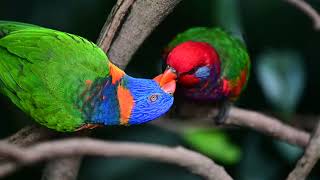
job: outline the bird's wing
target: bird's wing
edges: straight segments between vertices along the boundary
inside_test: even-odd
[[[86,88],[85,84],[86,80],[92,80],[109,75],[108,62],[106,55],[96,46],[92,43],[78,36],[32,25],[20,23],[0,21],[0,90],[12,100],[16,105],[29,114],[38,122],[50,128],[60,131],[71,131],[78,127],[84,123],[80,112],[75,106],[76,101],[78,101],[80,92]]]

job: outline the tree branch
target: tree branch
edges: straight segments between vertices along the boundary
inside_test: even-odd
[[[97,41],[97,45],[101,47],[106,54],[108,52],[115,35],[118,31],[122,22],[123,22],[124,16],[128,14],[129,9],[134,2],[136,0],[118,0],[116,4],[112,9],[112,10],[107,19],[100,33],[99,37]]]
[[[258,131],[262,133],[284,141],[297,146],[306,147],[310,139],[310,134],[302,130],[297,129],[281,122],[281,120],[271,117],[255,111],[243,109],[242,108],[232,107],[229,113],[229,117],[221,127],[226,126],[237,126],[249,128]],[[201,126],[214,127],[213,117],[218,113],[217,109],[209,105],[190,104],[186,102],[180,105],[181,110],[179,111],[178,118],[174,117],[177,121],[179,120],[185,123],[191,122],[194,125]],[[181,131],[181,127],[171,127],[171,122],[170,125],[164,123],[160,122],[151,122],[167,129],[175,131]],[[166,118],[172,118],[169,114]],[[175,113],[172,114],[175,115]]]
[[[42,174],[42,180],[76,180],[78,173],[82,160],[82,156],[70,156],[72,157],[67,157],[50,160],[50,161],[46,163],[46,165]],[[89,135],[89,131],[82,131],[84,132],[79,132],[74,134],[68,135],[66,136],[72,137],[76,137],[83,136],[81,137],[87,136]],[[65,136],[65,134],[63,138],[67,137]]]
[[[320,30],[320,16],[315,9],[313,9],[311,5],[310,5],[306,2],[302,0],[284,0],[287,2],[297,7],[298,8],[313,20],[314,28],[316,30]]]
[[[292,172],[289,175],[287,179],[288,180],[302,180],[306,179],[308,175],[320,157],[320,122],[319,120],[317,127],[313,136],[309,144],[306,149],[304,154],[301,159],[297,162],[296,166]]]
[[[0,166],[0,178],[12,172],[22,165],[27,165],[42,161],[60,157],[86,155],[109,157],[117,157],[144,158],[178,165],[187,168],[192,172],[203,177],[204,179],[213,180],[228,180],[232,179],[225,171],[223,168],[216,164],[210,159],[198,153],[186,149],[182,147],[178,147],[174,148],[141,143],[119,142],[108,142],[99,140],[95,140],[87,138],[75,138],[71,139],[67,139],[59,141],[44,142],[31,147],[23,148],[3,142],[0,142],[0,156],[9,158],[13,160],[9,166]]]
[[[36,125],[31,125],[23,128],[14,134],[3,140],[3,141],[20,146],[29,146],[37,142],[48,139],[53,136],[57,134],[56,133],[46,128]],[[0,165],[1,164],[5,167],[6,167],[10,166],[10,162],[6,161],[0,161]]]
[[[143,42],[146,38],[153,30],[174,8],[181,0],[136,0],[132,6],[131,10],[122,26],[114,40],[111,45],[111,48],[108,53],[110,59],[120,68],[124,69],[133,55]]]
[[[54,132],[49,130],[46,128],[36,125],[30,125],[32,126],[27,126],[23,128],[14,134],[4,140],[7,141],[7,142],[21,146],[28,146],[36,142],[47,139],[55,134]]]
[[[230,118],[227,119],[226,124],[232,125],[236,125],[246,127],[248,127],[263,133],[295,145],[297,145],[302,147],[306,147],[310,139],[310,134],[307,133],[301,130],[296,129],[287,125],[286,125],[279,120],[275,118],[269,117],[260,113],[253,111],[237,108],[232,108],[230,112]]]
[[[75,156],[77,157],[60,158],[55,160],[51,160],[51,161],[47,163],[42,176],[42,180],[76,180],[81,163],[82,157],[80,156]]]

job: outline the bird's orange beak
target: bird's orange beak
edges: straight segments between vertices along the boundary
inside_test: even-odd
[[[173,94],[176,88],[176,82],[177,76],[175,70],[169,67],[169,68],[166,69],[164,73],[157,76],[154,79],[160,86],[164,91],[168,93]]]

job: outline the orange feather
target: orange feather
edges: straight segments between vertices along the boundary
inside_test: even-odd
[[[119,68],[113,64],[111,63],[109,63],[110,75],[112,78],[112,84],[114,84],[120,80],[125,74],[124,71]]]
[[[117,93],[118,98],[119,102],[120,112],[120,124],[123,125],[128,125],[129,119],[131,115],[131,114],[134,104],[133,98],[129,90],[124,88],[123,86],[118,86]]]

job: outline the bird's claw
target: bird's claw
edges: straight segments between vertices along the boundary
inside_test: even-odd
[[[216,125],[220,125],[224,124],[224,123],[226,120],[229,114],[230,109],[231,107],[231,103],[229,102],[224,102],[219,110],[217,115],[213,117],[214,122]]]

